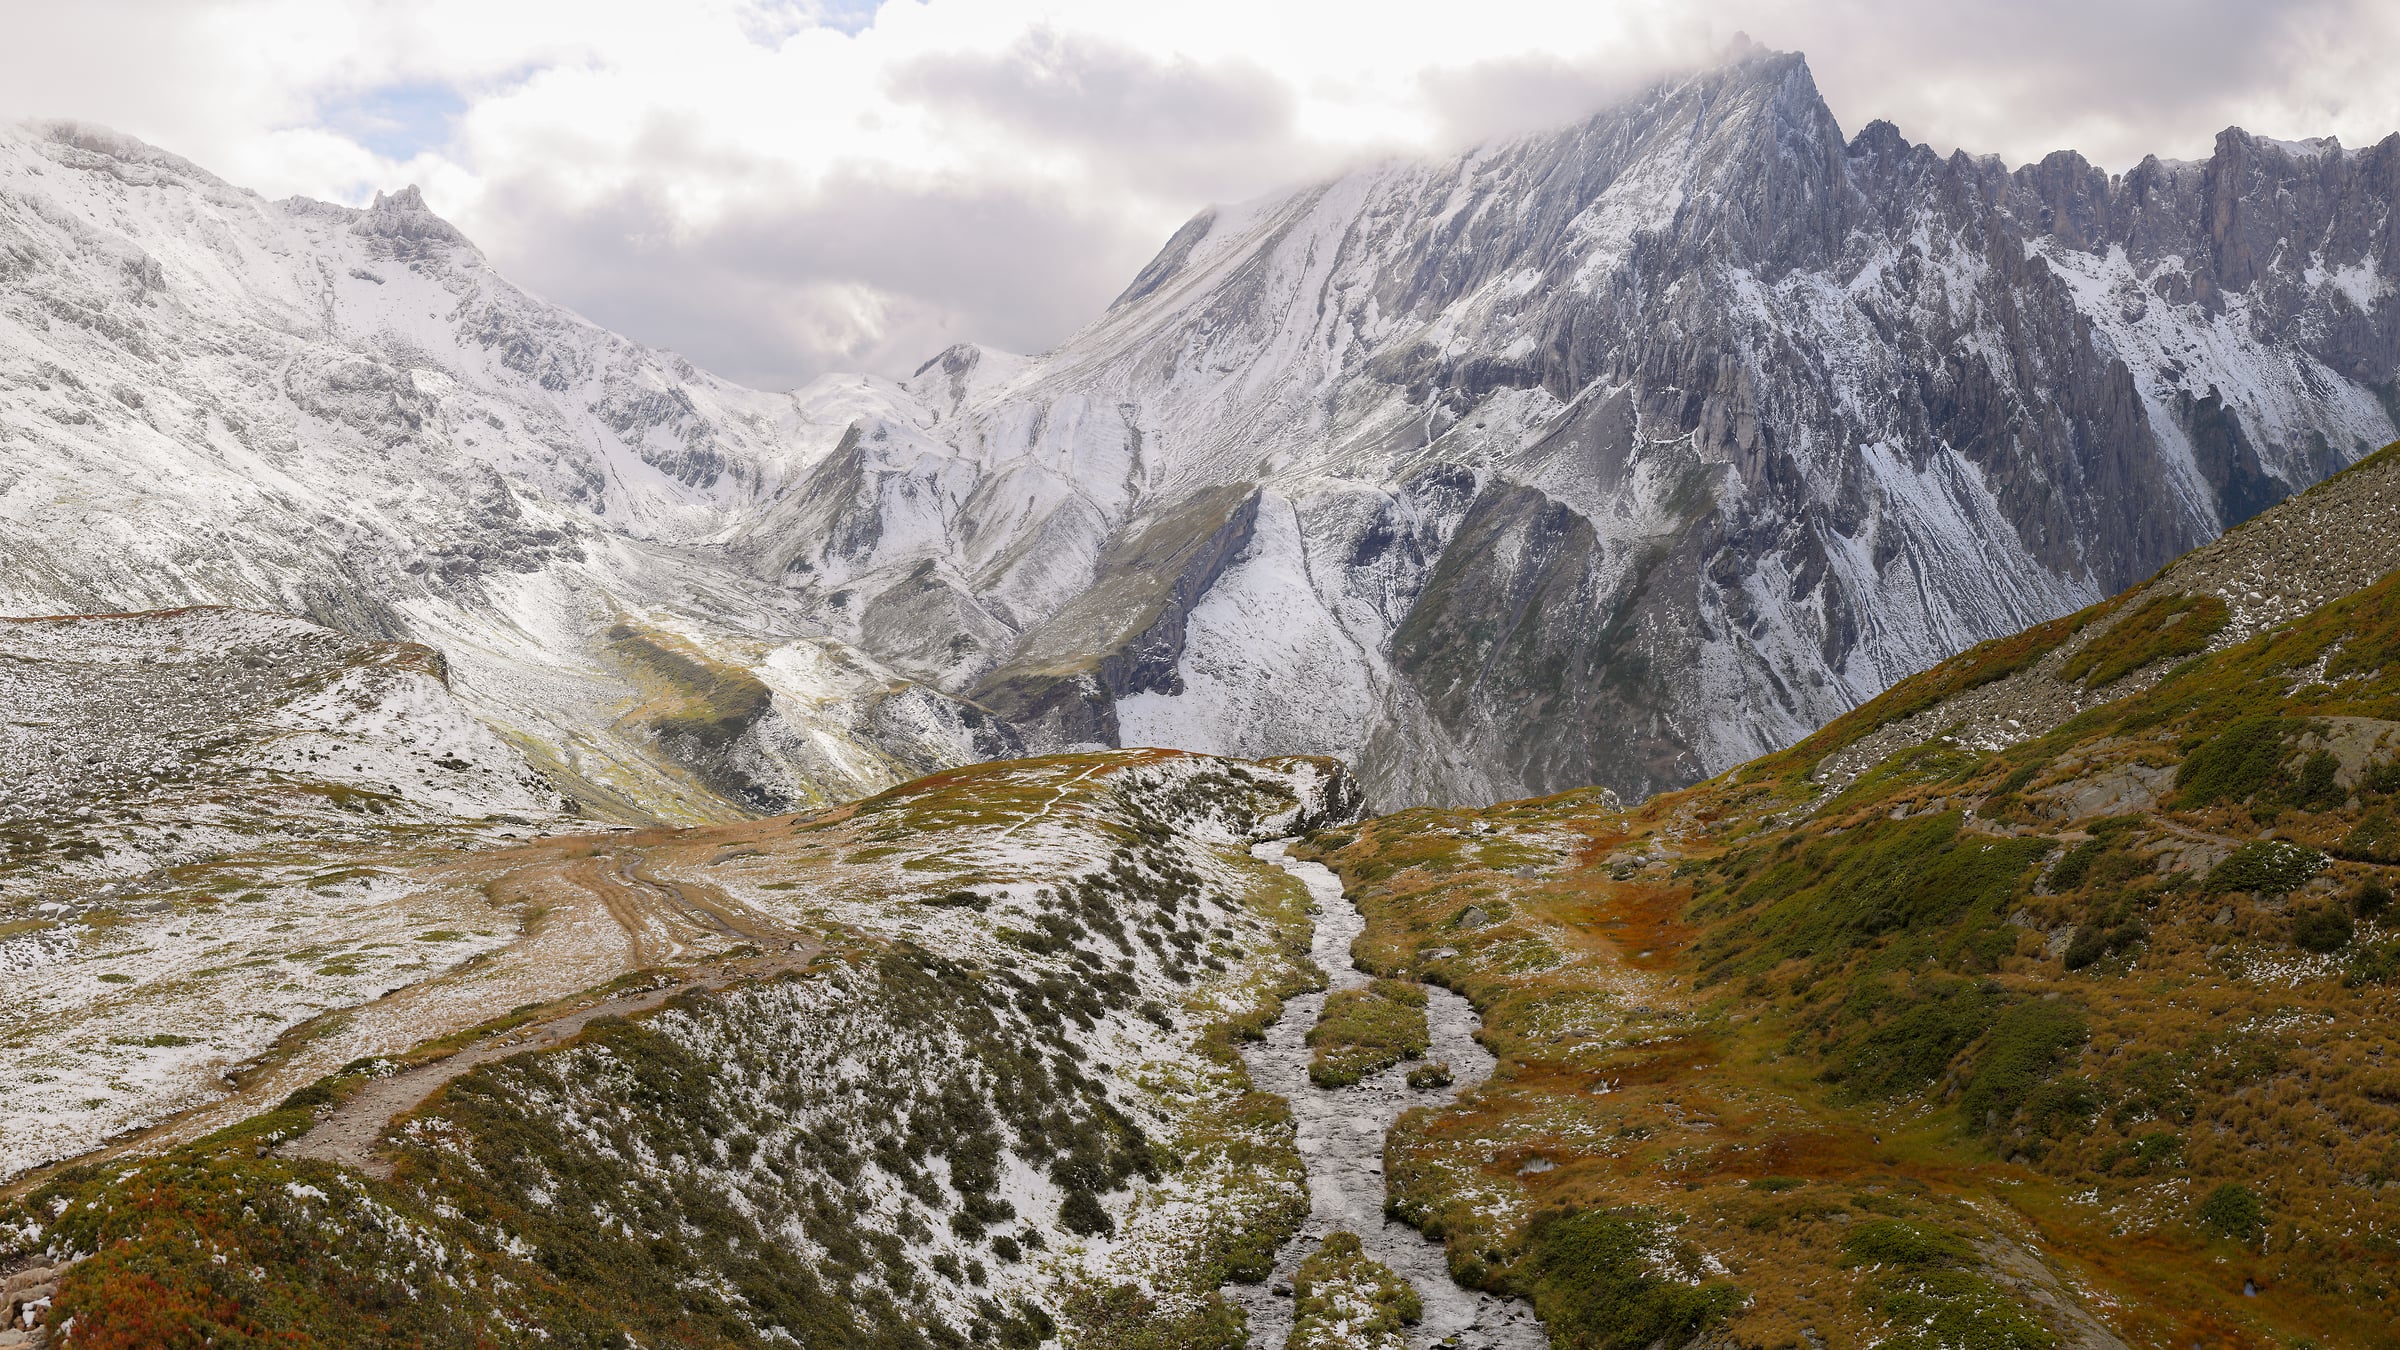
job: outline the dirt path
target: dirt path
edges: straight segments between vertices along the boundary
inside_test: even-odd
[[[1020,819],[992,837],[994,843],[1007,838],[1026,825],[1033,824],[1050,816],[1056,807],[1071,794],[1075,786],[1099,771],[1101,766],[1094,765],[1080,773],[1057,788],[1052,799],[1031,816]]]
[[[21,1194],[61,1167],[164,1151],[270,1108],[288,1094],[360,1058],[392,1056],[529,1004],[565,1004],[558,1015],[371,1086],[307,1136],[284,1146],[294,1156],[325,1156],[383,1174],[389,1168],[370,1152],[384,1125],[461,1073],[500,1056],[570,1040],[594,1016],[641,1012],[694,985],[711,988],[808,964],[818,947],[703,883],[662,877],[648,855],[672,835],[660,833],[556,837],[474,856],[426,875],[426,887],[471,887],[534,915],[516,941],[487,955],[355,1006],[336,1009],[286,1031],[269,1053],[241,1068],[226,1094],[85,1154],[19,1175],[0,1194]],[[572,1000],[636,970],[682,967],[675,985],[586,1003]],[[757,950],[729,960],[720,955],[743,946]]]
[[[570,1041],[597,1017],[630,1015],[656,1009],[680,991],[710,990],[807,966],[822,947],[768,921],[709,887],[661,878],[644,867],[639,854],[627,851],[610,859],[586,858],[562,865],[563,876],[590,892],[627,933],[632,970],[686,957],[692,945],[674,931],[696,927],[754,948],[756,954],[719,961],[649,989],[578,1002],[567,1010],[442,1058],[371,1082],[319,1120],[308,1133],[277,1148],[278,1156],[317,1159],[351,1166],[383,1179],[391,1176],[392,1163],[377,1147],[392,1120],[420,1105],[449,1082],[475,1068],[512,1055],[550,1049]]]
[[[377,1150],[380,1139],[393,1120],[422,1104],[447,1083],[477,1067],[517,1054],[553,1049],[572,1040],[595,1018],[632,1015],[657,1008],[676,994],[691,990],[716,990],[741,980],[760,978],[808,965],[821,949],[814,944],[795,944],[771,956],[718,964],[690,978],[676,979],[653,989],[580,1003],[568,1012],[520,1028],[447,1057],[372,1082],[326,1115],[306,1134],[277,1148],[278,1156],[317,1159],[351,1166],[382,1179],[392,1175],[392,1162]]]

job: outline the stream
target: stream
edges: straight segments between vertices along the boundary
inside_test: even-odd
[[[1311,1211],[1298,1236],[1279,1252],[1272,1277],[1262,1286],[1229,1286],[1225,1292],[1248,1311],[1252,1350],[1282,1350],[1293,1321],[1293,1299],[1273,1289],[1289,1289],[1295,1269],[1325,1235],[1345,1230],[1359,1235],[1366,1254],[1410,1282],[1422,1297],[1425,1316],[1409,1335],[1411,1347],[1456,1347],[1460,1350],[1546,1350],[1548,1339],[1529,1306],[1521,1300],[1469,1290],[1449,1278],[1444,1247],[1403,1224],[1386,1219],[1383,1159],[1386,1132],[1402,1112],[1417,1105],[1445,1105],[1490,1075],[1496,1060],[1472,1038],[1480,1021],[1465,997],[1427,985],[1431,1045],[1425,1060],[1448,1062],[1455,1081],[1447,1088],[1418,1090],[1404,1084],[1410,1061],[1383,1071],[1350,1088],[1320,1089],[1308,1079],[1311,1052],[1304,1039],[1317,1020],[1326,992],[1293,997],[1264,1040],[1243,1053],[1256,1087],[1288,1098],[1297,1122],[1298,1146],[1306,1165]],[[1289,859],[1284,841],[1255,846],[1252,853],[1301,879],[1317,905],[1311,958],[1330,975],[1330,991],[1363,987],[1370,978],[1351,963],[1350,946],[1364,930],[1364,916],[1346,896],[1337,877],[1322,865]]]

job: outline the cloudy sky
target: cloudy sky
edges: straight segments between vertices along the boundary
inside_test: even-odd
[[[607,325],[749,383],[781,387],[830,369],[900,373],[959,338],[1030,352],[1056,343],[1099,311],[1182,219],[1210,201],[1241,200],[1381,155],[1438,153],[1588,112],[1659,72],[1707,61],[1738,33],[1805,54],[1845,130],[1884,116],[1918,140],[2023,160],[2068,145],[2117,170],[2149,153],[2198,158],[2228,123],[2283,137],[2332,133],[2359,145],[2400,129],[2400,6],[2384,0],[2027,0],[1982,4],[1887,0],[1480,0],[1419,5],[1410,0],[660,0],[0,0],[0,115],[81,117],[147,138],[256,190],[363,203],[378,188],[415,182],[513,278]]]

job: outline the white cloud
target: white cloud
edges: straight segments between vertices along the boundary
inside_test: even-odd
[[[0,114],[81,116],[158,142],[260,191],[357,199],[414,180],[511,275],[613,326],[753,383],[788,383],[825,368],[904,370],[959,337],[1030,349],[1057,341],[1106,302],[1177,223],[1206,202],[1247,197],[1383,153],[1440,150],[1585,111],[1658,68],[1703,60],[1743,28],[1770,45],[1805,51],[1844,127],[1887,116],[1913,138],[2023,159],[2069,144],[2116,168],[2147,150],[2200,156],[2220,126],[2371,141],[2400,125],[2400,76],[2384,68],[2400,19],[2382,0],[2038,0],[1936,7],[1900,0],[1332,3],[1325,0],[1214,0],[1204,5],[1101,0],[891,0],[871,12],[863,0],[573,0],[82,0],[77,5],[13,5],[0,58]]]

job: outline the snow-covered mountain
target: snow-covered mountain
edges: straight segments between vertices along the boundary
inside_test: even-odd
[[[1690,780],[1781,744],[1936,658],[2107,593],[2395,434],[2400,137],[2363,151],[2224,133],[2209,161],[2105,174],[2068,153],[2022,168],[1915,147],[1881,122],[1846,141],[1797,55],[1752,51],[1564,127],[1438,162],[1401,162],[1193,218],[1096,323],[1039,358],[956,347],[902,382],[828,377],[790,395],[742,390],[514,289],[410,190],[363,210],[257,198],[149,146],[67,123],[0,132],[0,611],[24,614],[219,602],[290,610],[363,634],[430,641],[450,654],[456,690],[558,777],[648,813],[757,809],[978,755],[1097,742],[1350,757],[1381,804],[1519,795],[1597,781],[1631,794]]]
[[[410,188],[358,210],[298,199],[271,203],[150,146],[88,126],[50,122],[0,130],[0,612],[19,615],[144,610],[206,602],[287,611],[366,637],[422,639],[445,650],[459,694],[585,803],[631,818],[710,819],[875,790],[939,766],[1013,750],[1017,742],[979,710],[916,685],[788,616],[779,592],[728,566],[709,538],[789,488],[858,413],[882,408],[871,386],[771,395],[727,384],[668,354],[649,351],[512,287]]]
[[[2393,438],[2400,309],[2393,306],[2400,137],[2363,152],[2224,133],[2211,160],[2108,175],[2067,153],[2023,169],[1912,145],[1882,122],[1845,141],[1800,56],[1755,51],[1559,130],[1492,145],[1448,162],[1392,164],[1192,219],[1097,323],[1032,362],[957,348],[911,381],[921,414],[866,422],[732,540],[736,552],[814,601],[825,623],[909,672],[969,691],[1036,737],[1350,755],[1383,802],[1521,795],[1596,781],[1633,793],[1689,781],[1781,744],[1940,656],[2124,587],[2198,541]]]

